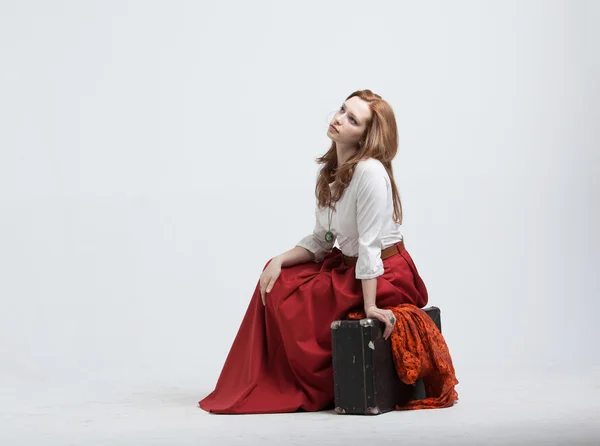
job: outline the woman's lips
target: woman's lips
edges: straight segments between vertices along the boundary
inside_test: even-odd
[[[331,125],[330,124],[330,129],[335,132],[338,133],[339,133],[337,129],[336,129]]]

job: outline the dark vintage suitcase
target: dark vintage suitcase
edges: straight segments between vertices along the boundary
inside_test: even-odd
[[[422,379],[417,380],[416,385],[408,385],[402,382],[398,376],[394,364],[390,338],[383,340],[384,323],[376,319],[368,318],[360,320],[338,320],[331,323],[333,374],[334,372],[335,411],[341,414],[360,414],[375,415],[393,410],[397,404],[401,405],[411,400],[426,398]],[[432,319],[441,332],[441,313],[438,307],[430,306],[423,309]]]

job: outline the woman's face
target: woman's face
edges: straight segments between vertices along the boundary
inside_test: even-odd
[[[328,129],[327,134],[331,139],[337,143],[355,146],[357,146],[371,120],[372,114],[367,102],[356,96],[347,100],[336,113],[332,120]]]

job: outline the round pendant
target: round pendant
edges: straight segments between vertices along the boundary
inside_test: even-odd
[[[330,231],[328,231],[325,236],[325,240],[329,243],[333,241],[334,237],[332,232]]]

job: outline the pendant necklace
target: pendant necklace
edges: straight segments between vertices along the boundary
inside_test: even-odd
[[[333,233],[331,231],[331,224],[332,216],[331,207],[329,207],[329,217],[328,230],[326,234],[325,235],[325,240],[327,243],[331,243],[333,241],[334,237]]]

